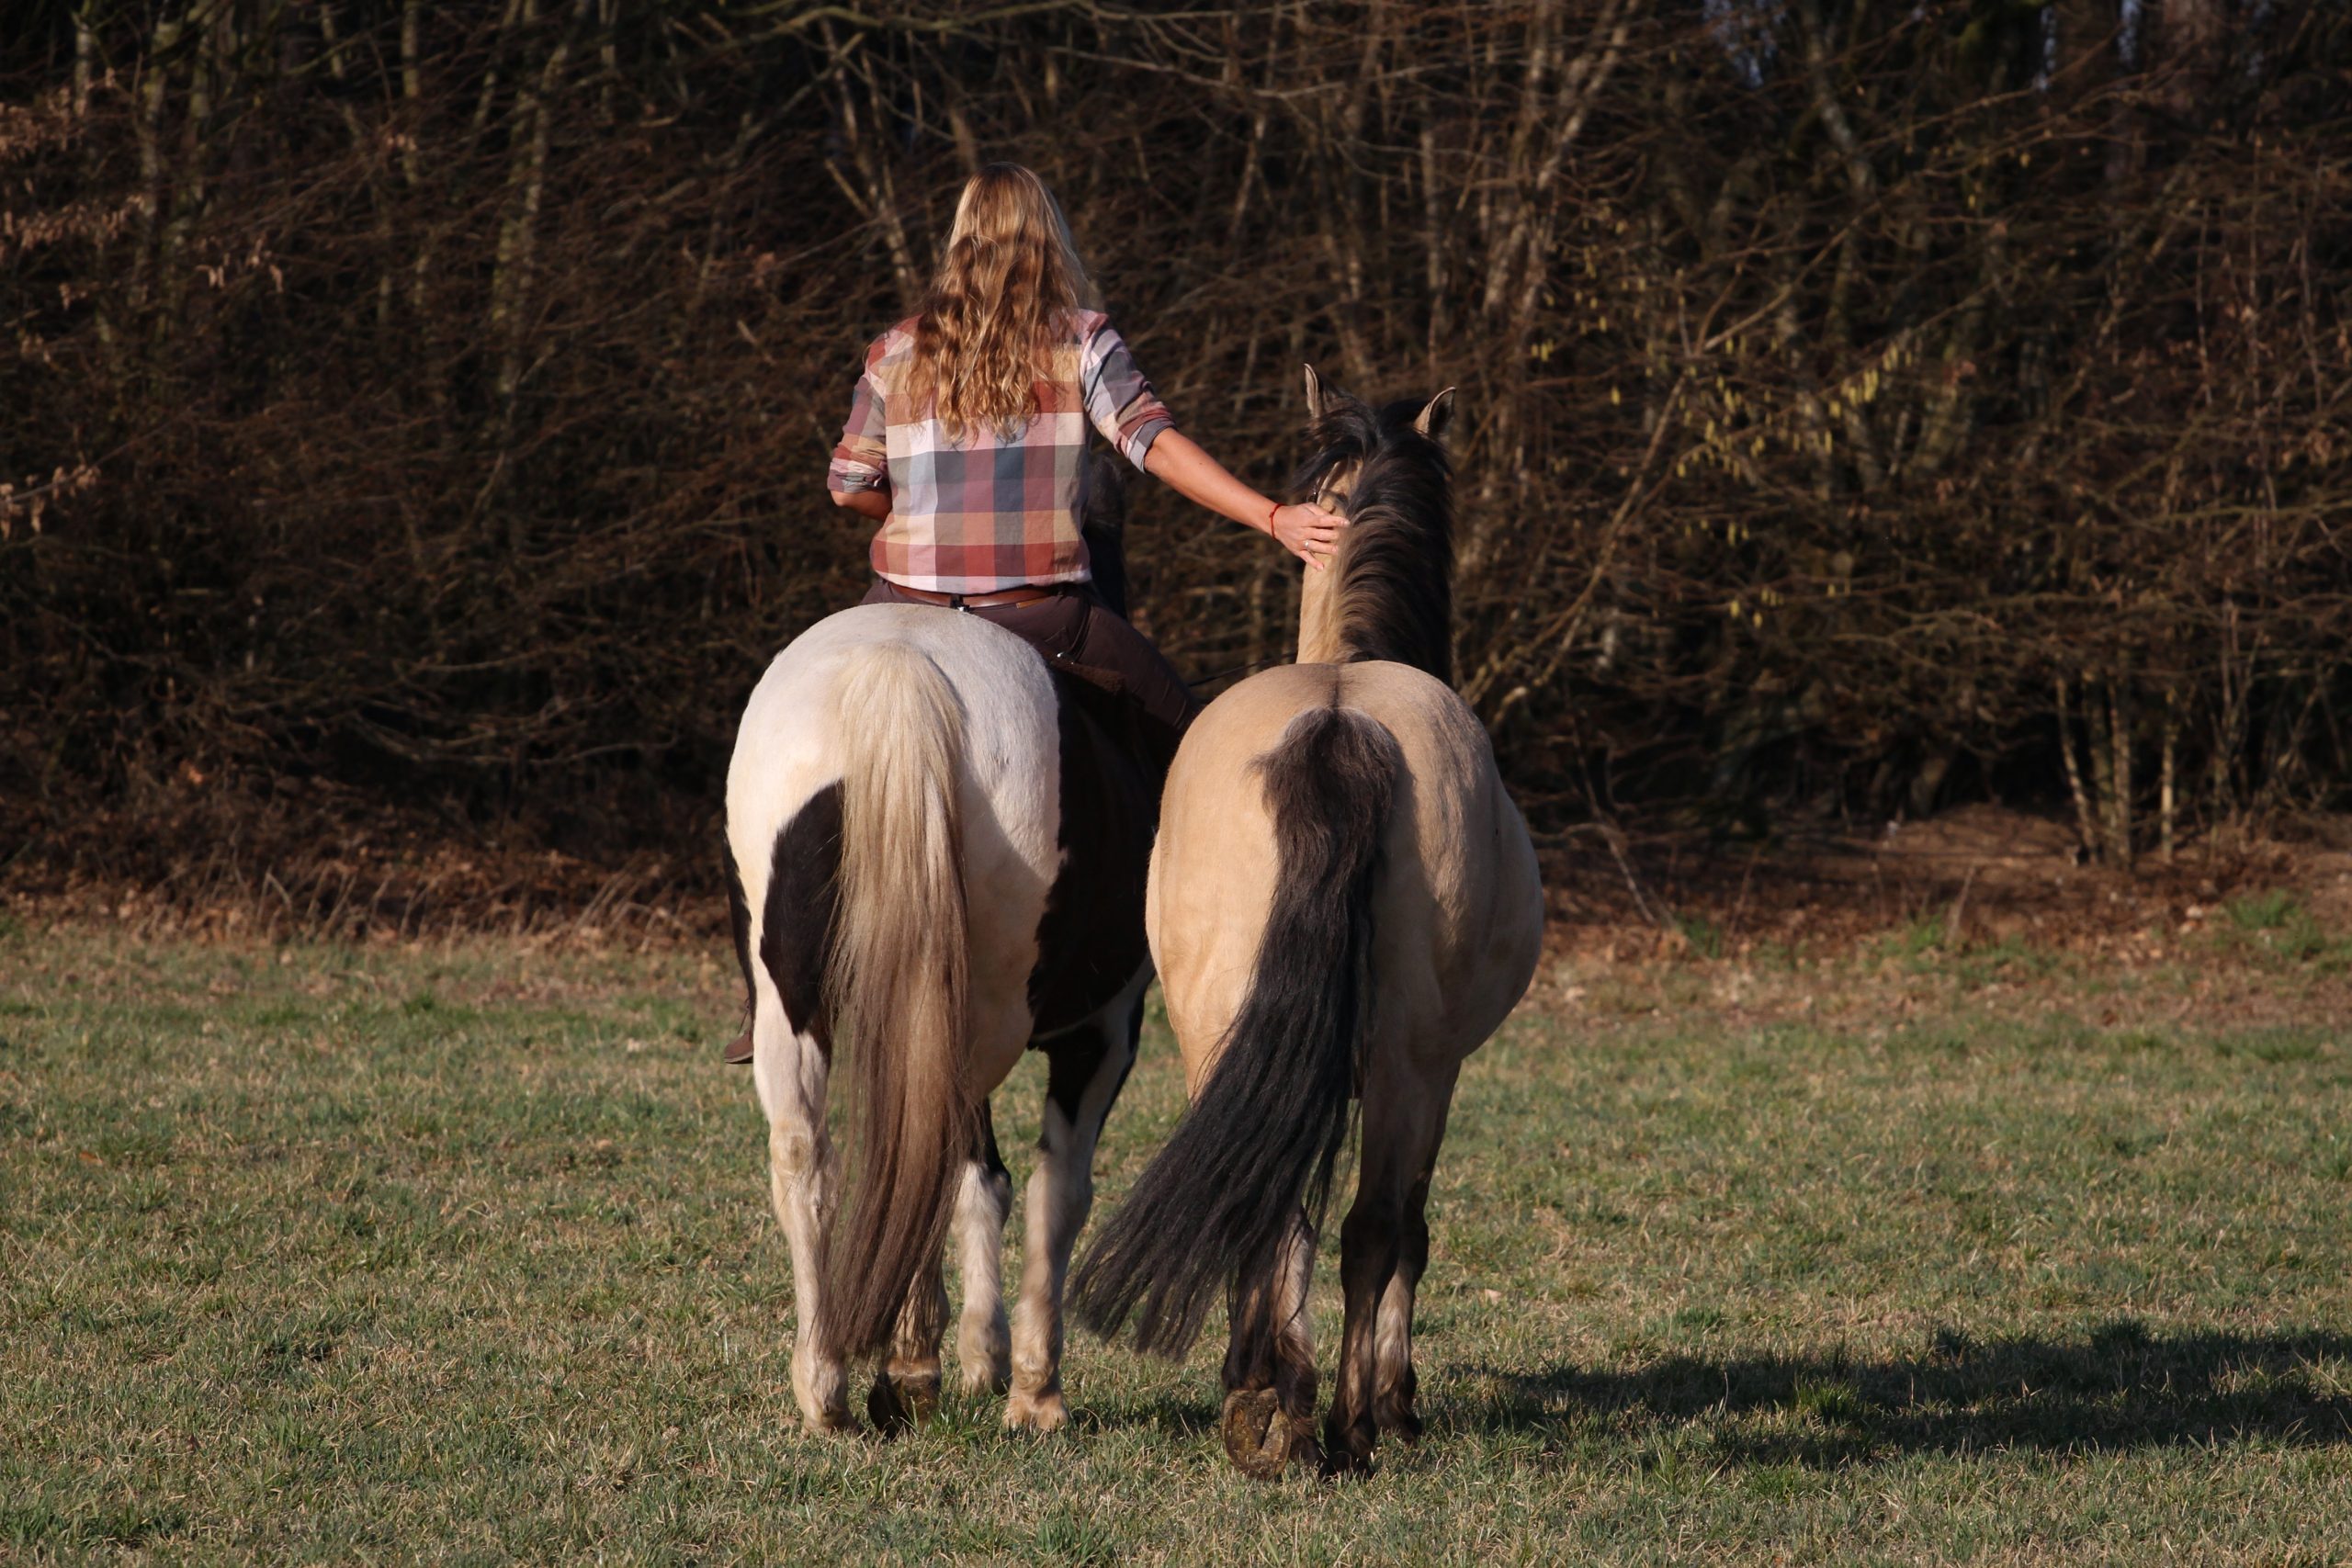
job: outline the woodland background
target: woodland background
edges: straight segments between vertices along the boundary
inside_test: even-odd
[[[683,0],[17,0],[0,50],[0,880],[252,889],[395,917],[433,901],[410,868],[425,844],[614,867],[696,893],[715,886],[718,802],[736,712],[773,650],[863,588],[863,525],[826,503],[821,475],[865,341],[915,300],[965,170],[985,157],[1026,161],[1058,189],[1114,314],[1185,429],[1265,489],[1301,456],[1299,364],[1384,399],[1461,386],[1459,679],[1544,836],[1642,822],[1736,842],[1990,800],[2051,814],[2116,866],[2352,805],[2352,7],[2319,0],[1563,0],[1156,6]],[[1130,536],[1141,622],[1208,687],[1289,649],[1294,573],[1274,549],[1144,483]]]

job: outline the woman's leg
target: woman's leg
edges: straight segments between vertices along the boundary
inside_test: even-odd
[[[1090,600],[1081,637],[1070,658],[1079,663],[1114,671],[1121,676],[1126,695],[1155,723],[1179,738],[1203,705],[1164,655],[1129,622]]]
[[[1141,742],[1151,756],[1157,773],[1163,775],[1183,732],[1202,705],[1181,677],[1152,643],[1125,620],[1110,611],[1089,589],[1082,587],[1049,599],[1019,605],[974,610],[1029,640],[1049,660],[1116,674],[1122,697],[1137,718]]]

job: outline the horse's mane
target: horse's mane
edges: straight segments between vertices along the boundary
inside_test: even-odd
[[[1340,571],[1338,635],[1341,661],[1388,660],[1408,664],[1452,683],[1453,467],[1442,446],[1414,427],[1423,403],[1403,399],[1374,412],[1358,399],[1333,390],[1314,427],[1315,450],[1294,479],[1294,492],[1310,500],[1332,470],[1353,460],[1359,464],[1348,509],[1351,523],[1332,569]]]

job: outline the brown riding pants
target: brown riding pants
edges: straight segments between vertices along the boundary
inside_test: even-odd
[[[959,612],[987,618],[1035,646],[1047,659],[1114,672],[1119,677],[1125,698],[1140,710],[1153,749],[1164,758],[1172,756],[1177,740],[1203,705],[1164,656],[1132,625],[1102,604],[1085,584],[1069,584],[1052,597],[1015,604],[975,607]],[[925,604],[878,578],[864,600],[865,604]]]

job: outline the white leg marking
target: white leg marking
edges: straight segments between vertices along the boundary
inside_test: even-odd
[[[1068,1416],[1060,1393],[1059,1364],[1066,1338],[1060,1308],[1071,1247],[1091,1206],[1092,1139],[1080,1132],[1049,1098],[1044,1109],[1041,1158],[1025,1189],[1024,1270],[1012,1331],[1012,1388],[1005,1423],[1049,1432],[1062,1425]]]
[[[964,1298],[957,1339],[962,1382],[967,1393],[1003,1393],[1010,1380],[1010,1343],[1001,1285],[1001,1247],[1010,1207],[1010,1177],[975,1159],[967,1164],[955,1211],[954,1225]]]
[[[1401,1260],[1379,1303],[1374,1337],[1374,1416],[1383,1431],[1392,1431],[1408,1442],[1419,1438],[1421,1428],[1416,1406],[1417,1380],[1412,1362],[1411,1325],[1419,1271]]]
[[[768,1122],[772,1202],[787,1240],[794,1272],[795,1344],[791,1366],[795,1398],[808,1427],[820,1431],[843,1430],[849,1422],[844,1369],[839,1359],[820,1359],[815,1350],[813,1328],[820,1283],[820,1239],[832,1213],[838,1179],[823,1116],[828,1067],[813,1036],[793,1032],[772,984],[763,973],[756,981],[754,1080]]]
[[[1069,1418],[1059,1374],[1065,1342],[1063,1314],[1064,1290],[1072,1247],[1091,1207],[1091,1164],[1102,1124],[1134,1057],[1128,1032],[1136,999],[1151,976],[1148,967],[1102,1011],[1082,1027],[1096,1031],[1103,1050],[1099,1066],[1082,1092],[1075,1119],[1049,1096],[1044,1108],[1041,1157],[1025,1190],[1023,1278],[1012,1328],[1012,1385],[1004,1424],[1047,1433],[1059,1428]]]

